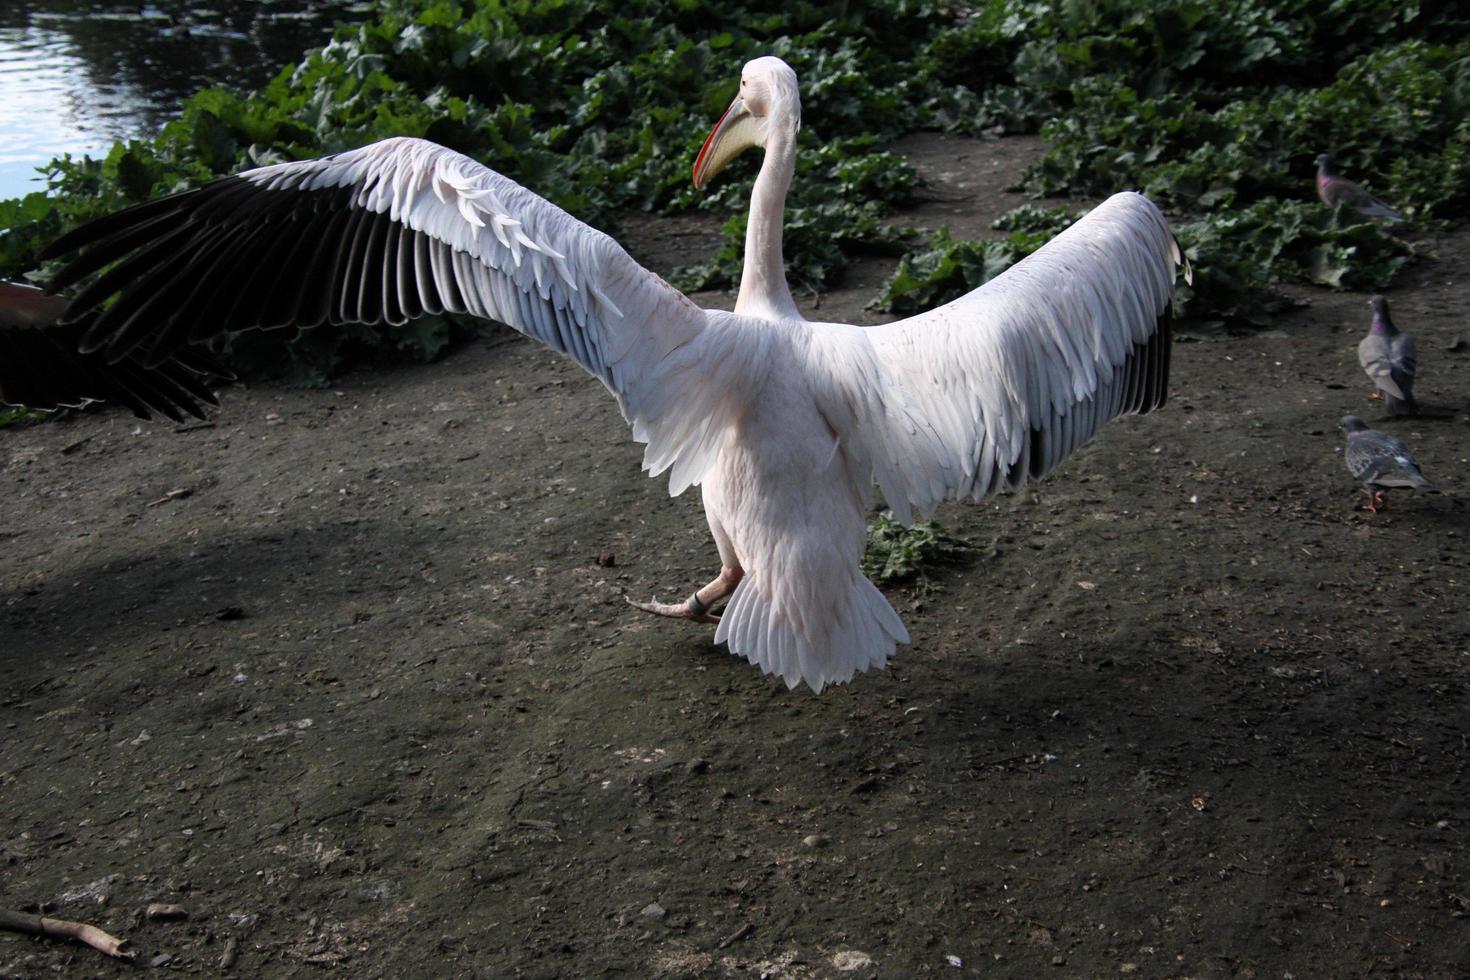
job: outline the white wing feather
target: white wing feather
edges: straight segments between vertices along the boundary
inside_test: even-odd
[[[866,330],[884,370],[897,380],[940,438],[944,465],[932,474],[943,482],[945,498],[982,497],[1046,473],[1113,416],[1162,404],[1161,372],[1166,372],[1168,335],[1159,333],[1159,322],[1168,312],[1180,252],[1161,213],[1141,194],[1120,192],[1017,265],[963,297],[928,313]]]
[[[759,363],[760,334],[739,319],[725,318],[725,330],[711,331],[708,315],[665,281],[636,263],[617,242],[473,159],[428,141],[398,137],[322,160],[267,167],[241,176],[272,189],[322,189],[356,185],[356,205],[383,214],[447,247],[426,251],[434,283],[453,277],[453,288],[438,287],[436,299],[449,312],[464,312],[502,322],[571,356],[612,391],[636,438],[647,443],[643,467],[654,475],[671,468],[670,492],[675,495],[699,480],[714,458],[733,403],[731,385],[747,388],[759,381],[748,372]]]
[[[932,424],[877,356],[864,328],[836,323],[801,324],[807,343],[797,346],[811,397],[857,471],[881,489],[897,520],[911,524],[915,510],[926,517],[945,498],[950,475],[949,457]]]

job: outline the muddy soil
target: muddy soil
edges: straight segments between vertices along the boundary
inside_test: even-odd
[[[1176,347],[1171,403],[1157,414],[1115,422],[1046,482],[980,505],[944,507],[939,519],[977,547],[971,562],[889,594],[914,636],[889,669],[817,696],[774,681],[711,643],[711,628],[642,616],[623,597],[681,598],[717,570],[697,491],[674,500],[638,470],[639,454],[607,393],[572,364],[509,333],[492,332],[431,366],[345,376],[335,389],[232,388],[208,428],[139,423],[115,409],[0,433],[0,903],[94,922],[130,939],[145,972],[272,977],[858,976],[1451,977],[1470,975],[1470,508],[1469,233],[1423,237],[1426,253],[1391,295],[1398,320],[1419,337],[1422,397],[1437,417],[1387,422],[1451,496],[1394,495],[1386,513],[1360,512],[1334,424],[1346,412],[1378,417],[1353,349],[1368,317],[1363,295],[1300,290],[1305,305],[1263,334]],[[974,233],[1021,199],[1004,190],[1039,144],[917,138],[901,145],[930,179],[929,200],[905,220]],[[0,977],[135,975],[82,946],[0,933]],[[632,248],[660,272],[711,245],[713,223],[630,220]],[[845,290],[802,301],[824,318],[861,318],[886,269],[859,266]],[[152,902],[183,905],[185,920],[150,920]]]

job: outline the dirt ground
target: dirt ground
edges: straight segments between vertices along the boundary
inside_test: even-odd
[[[939,520],[978,547],[972,562],[934,575],[932,592],[890,591],[914,637],[890,668],[817,696],[785,686],[711,644],[712,628],[645,617],[622,598],[681,598],[717,569],[697,491],[674,500],[638,470],[639,453],[605,391],[572,364],[509,333],[492,333],[430,366],[345,376],[336,389],[232,388],[209,428],[139,423],[116,409],[0,433],[0,904],[94,922],[130,939],[145,970],[266,977],[877,976],[1470,977],[1470,618],[1469,233],[1423,237],[1426,253],[1391,295],[1398,321],[1419,338],[1422,398],[1440,418],[1387,422],[1451,496],[1395,495],[1386,513],[1361,513],[1334,422],[1347,411],[1378,418],[1353,349],[1369,318],[1363,295],[1300,290],[1308,304],[1263,334],[1176,346],[1170,405],[1155,415],[1115,422],[1052,478],[1012,496],[942,510]],[[1003,190],[1040,144],[915,138],[901,144],[931,181],[925,204],[901,219],[974,233],[1021,199]],[[134,974],[81,946],[0,933],[0,977]],[[632,222],[631,246],[660,272],[713,246],[713,220]],[[820,317],[858,319],[888,268],[873,261],[820,301]],[[183,905],[185,920],[150,920],[152,902]]]

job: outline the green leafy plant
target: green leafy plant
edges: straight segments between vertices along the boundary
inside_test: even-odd
[[[0,429],[13,425],[42,420],[49,413],[20,407],[12,407],[0,405]]]
[[[954,239],[946,226],[933,233],[922,245],[904,255],[881,295],[870,304],[873,309],[896,314],[908,314],[927,310],[958,297],[999,275],[1016,262],[1038,249],[1074,220],[1077,214],[1067,208],[1041,209],[1026,204],[995,221],[996,228],[1014,228],[1007,237],[996,240]]]
[[[1266,12],[1247,3],[1199,4],[1159,1],[1125,8],[1108,3],[1022,10],[1032,25],[1011,66],[1028,92],[1049,92],[1042,129],[1049,151],[1025,176],[1023,186],[1035,195],[1103,195],[1134,186],[1185,218],[1174,225],[1194,268],[1194,284],[1179,284],[1176,307],[1186,331],[1205,332],[1263,324],[1286,304],[1277,284],[1302,281],[1334,288],[1383,289],[1414,253],[1394,232],[1351,213],[1328,210],[1313,199],[1312,162],[1318,152],[1331,151],[1340,166],[1422,222],[1459,217],[1470,200],[1470,27],[1446,8],[1389,9],[1377,4],[1337,2],[1326,12],[1307,2]],[[933,306],[984,282],[1039,243],[1013,236],[997,241],[957,241],[937,235],[906,257],[878,302],[880,308],[904,313]],[[996,227],[1052,233],[1059,227],[1021,209]],[[1341,28],[1345,19],[1383,45]]]
[[[906,528],[885,513],[878,516],[867,528],[867,544],[862,560],[863,573],[880,584],[897,584],[917,580],[927,585],[929,570],[965,561],[974,546],[961,539],[949,535],[941,525],[933,521],[918,522]]]

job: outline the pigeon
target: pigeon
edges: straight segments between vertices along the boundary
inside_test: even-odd
[[[1374,311],[1369,333],[1358,343],[1359,362],[1377,389],[1370,399],[1383,399],[1390,415],[1416,414],[1417,406],[1412,391],[1417,365],[1414,341],[1411,335],[1396,328],[1392,321],[1386,299],[1380,295],[1373,295],[1368,302]]]
[[[1321,154],[1316,158],[1317,168],[1316,185],[1319,197],[1328,206],[1346,205],[1369,217],[1386,219],[1390,223],[1405,221],[1404,216],[1397,210],[1372,196],[1356,182],[1329,172],[1330,162],[1327,154]]]
[[[1387,433],[1370,429],[1359,417],[1348,415],[1340,419],[1339,426],[1346,433],[1345,464],[1350,473],[1362,483],[1366,498],[1365,509],[1372,512],[1387,508],[1383,493],[1389,488],[1409,488],[1441,493],[1427,480],[1409,451],[1399,439]]]

